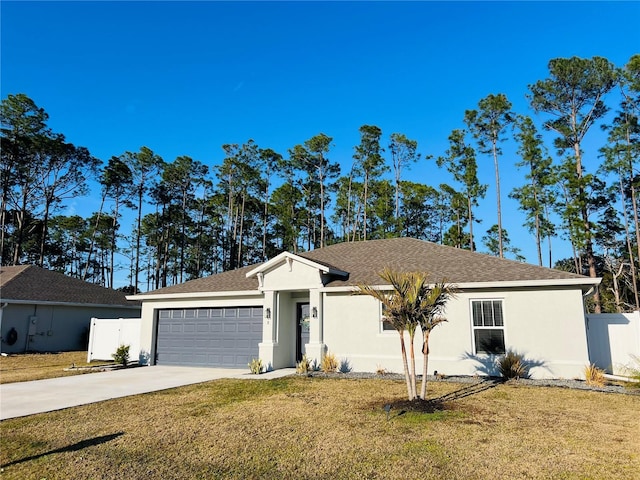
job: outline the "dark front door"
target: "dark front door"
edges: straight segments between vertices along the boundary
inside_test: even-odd
[[[296,362],[299,362],[305,352],[305,346],[309,341],[309,322],[310,318],[309,309],[309,303],[297,303],[296,324]]]

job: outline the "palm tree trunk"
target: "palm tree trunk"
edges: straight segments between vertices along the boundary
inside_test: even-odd
[[[424,359],[423,364],[423,370],[421,391],[420,398],[424,400],[426,399],[427,382],[428,368],[428,363],[429,347],[428,349],[429,332],[423,330],[423,348],[422,350]]]
[[[410,334],[410,340],[411,344],[410,345],[411,367],[411,378],[412,400],[417,397],[416,380],[415,352],[414,342],[415,332],[414,330],[414,334]]]
[[[412,391],[407,358],[406,349],[404,339],[404,331],[399,331],[401,347],[402,356],[404,372],[407,388],[408,398],[410,401],[413,400]]]

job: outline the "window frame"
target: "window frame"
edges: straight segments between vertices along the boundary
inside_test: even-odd
[[[488,298],[476,298],[470,299],[469,304],[471,331],[472,349],[474,355],[491,356],[498,356],[506,353],[507,347],[507,341],[505,316],[505,303],[504,298],[496,297]],[[479,351],[476,339],[477,337],[476,331],[497,331],[501,332],[502,342],[502,351],[493,352]],[[481,309],[480,316],[481,325],[476,325],[476,305],[479,304]],[[491,302],[491,315],[489,319],[484,308],[484,302]],[[495,305],[498,304],[500,309],[499,319],[496,318],[496,314]],[[490,320],[491,324],[487,324]]]
[[[385,327],[385,322],[389,323],[386,321],[386,317],[384,314],[385,305],[380,301],[378,301],[379,305],[379,333],[382,334],[388,334],[393,333],[398,331],[394,327],[386,328]]]

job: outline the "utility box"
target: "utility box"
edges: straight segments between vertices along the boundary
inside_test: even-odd
[[[36,316],[30,316],[29,319],[28,335],[30,336],[35,335],[37,331],[37,327],[38,319]]]

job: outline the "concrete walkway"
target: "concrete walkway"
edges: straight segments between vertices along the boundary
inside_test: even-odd
[[[291,368],[277,370],[259,375],[253,375],[243,370],[229,369],[165,366],[141,367],[63,377],[36,381],[12,383],[0,385],[0,420],[19,417],[98,402],[110,399],[162,390],[225,378],[256,380],[264,380],[283,377],[295,373],[295,369]]]

